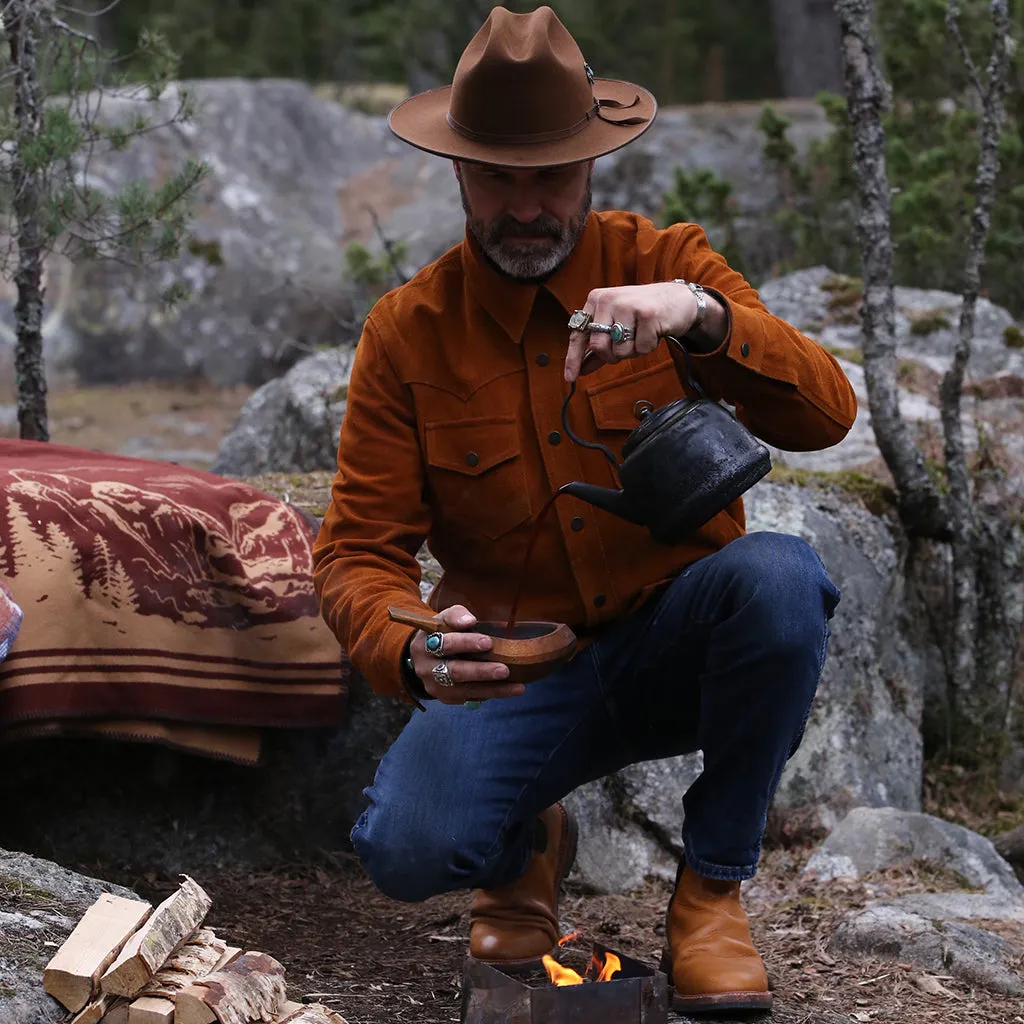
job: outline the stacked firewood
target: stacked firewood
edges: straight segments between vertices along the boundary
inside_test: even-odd
[[[75,1014],[70,1024],[346,1024],[341,1016],[321,1004],[302,1004],[287,1000],[283,966],[269,954],[232,947],[202,924],[212,904],[209,895],[192,879],[185,875],[181,886],[154,909],[150,902],[104,894],[89,908],[44,970],[44,990]]]

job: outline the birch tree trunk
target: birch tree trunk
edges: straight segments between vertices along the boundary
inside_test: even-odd
[[[959,32],[957,0],[948,0],[947,24],[980,98],[979,154],[964,270],[963,298],[955,356],[940,388],[948,498],[942,494],[925,467],[923,457],[898,409],[890,207],[882,117],[889,103],[888,87],[881,71],[874,32],[872,0],[834,0],[843,36],[843,63],[859,193],[858,229],[864,277],[863,332],[864,367],[874,434],[899,492],[901,519],[910,537],[948,541],[952,547],[945,637],[950,750],[957,760],[992,764],[1007,754],[1014,706],[1013,687],[1017,640],[1021,617],[1012,596],[1012,572],[1020,572],[1022,527],[1013,520],[984,466],[968,467],[962,427],[962,391],[975,331],[975,314],[999,166],[999,144],[1005,116],[1003,101],[1008,84],[1010,46],[1008,0],[990,0],[992,47],[984,83]]]
[[[16,340],[15,367],[20,438],[48,442],[47,391],[43,358],[42,324],[43,320],[43,249],[41,243],[40,220],[42,192],[37,171],[27,161],[20,143],[11,156],[12,202],[15,218],[15,242],[17,250],[15,325]],[[38,92],[38,54],[40,5],[38,0],[8,0],[3,18],[14,74],[14,119],[19,140],[39,139],[42,126],[42,110]]]
[[[1005,120],[1004,97],[1008,86],[1010,21],[1007,0],[991,0],[992,48],[984,84],[981,80],[960,31],[958,2],[947,0],[947,27],[956,41],[981,104],[978,163],[974,185],[974,199],[966,251],[958,336],[952,363],[940,385],[940,403],[950,507],[952,564],[949,666],[954,678],[952,714],[967,743],[996,736],[1005,731],[1010,681],[1008,665],[1000,675],[998,668],[1007,658],[997,649],[1004,644],[1005,616],[997,613],[1006,593],[1001,569],[1002,551],[991,541],[1002,533],[997,522],[980,523],[987,510],[978,507],[967,462],[962,428],[962,391],[975,331],[975,315],[1000,162],[999,143]],[[981,586],[995,594],[978,595]],[[996,508],[996,518],[1004,518]],[[982,661],[988,671],[980,671]]]

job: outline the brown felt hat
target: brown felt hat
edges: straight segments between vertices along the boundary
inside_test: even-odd
[[[389,127],[399,138],[425,151],[450,158],[527,168],[578,162],[610,153],[640,136],[654,120],[658,103],[648,91],[629,82],[595,78],[574,39],[551,8],[545,5],[528,14],[515,14],[501,7],[495,7],[462,54],[451,85],[417,94],[397,106],[388,117]]]

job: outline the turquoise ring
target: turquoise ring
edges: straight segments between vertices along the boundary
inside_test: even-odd
[[[625,327],[620,321],[614,321],[610,328],[609,333],[612,344],[619,344],[633,339],[633,333],[632,329]]]
[[[462,706],[466,709],[471,710],[476,710],[480,708],[483,702],[478,700],[465,701]]]
[[[443,652],[443,633],[434,631],[426,637],[425,644],[426,651],[432,655],[440,657]]]

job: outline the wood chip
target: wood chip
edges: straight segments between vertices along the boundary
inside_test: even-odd
[[[336,1012],[319,1003],[302,1006],[283,1016],[277,1018],[275,1024],[347,1024],[344,1018]]]

